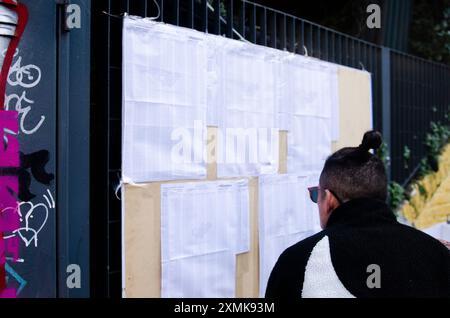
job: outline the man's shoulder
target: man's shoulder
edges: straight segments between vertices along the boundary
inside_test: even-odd
[[[438,251],[443,254],[446,258],[450,258],[450,252],[447,247],[438,240],[432,236],[420,230],[404,224],[399,224],[399,228],[401,228],[403,233],[405,233],[407,241],[417,249],[419,248],[425,251],[428,251],[434,253]]]
[[[307,262],[314,247],[320,240],[325,235],[324,231],[318,233],[308,237],[289,247],[280,255],[271,273],[266,290],[266,298],[281,298],[286,300],[291,299],[295,299],[300,296],[301,289],[303,284],[305,270]]]
[[[293,261],[297,259],[307,257],[308,259],[312,250],[319,241],[327,234],[327,230],[323,230],[298,242],[293,245],[289,247],[280,255],[280,260]]]

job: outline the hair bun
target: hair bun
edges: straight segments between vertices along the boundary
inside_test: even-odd
[[[373,131],[368,131],[364,134],[363,139],[359,147],[362,151],[366,152],[372,149],[376,150],[381,146],[382,142],[382,136],[380,132],[372,130]]]

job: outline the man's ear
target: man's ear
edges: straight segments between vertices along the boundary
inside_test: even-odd
[[[329,208],[330,209],[326,212],[330,213],[339,206],[339,202],[338,201],[335,197],[329,190],[325,190],[326,192],[326,196],[327,204]]]

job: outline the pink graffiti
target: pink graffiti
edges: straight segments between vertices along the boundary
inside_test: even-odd
[[[18,112],[14,111],[1,111],[1,123],[2,137],[0,151],[0,167],[19,167],[19,144],[17,138],[14,137],[17,133],[19,129],[18,120]]]
[[[28,20],[28,12],[27,7],[16,0],[0,0],[0,13],[3,13],[0,24],[14,25],[14,27],[3,28],[0,34],[4,47],[1,48],[2,53],[6,48],[6,53],[2,59],[1,63],[0,80],[0,168],[5,169],[11,169],[18,168],[20,164],[19,145],[17,138],[19,128],[18,121],[18,112],[14,111],[5,111],[5,94],[7,79],[15,52]],[[19,238],[14,236],[13,240],[4,241],[4,234],[20,227],[20,218],[18,212],[18,199],[19,183],[18,176],[9,174],[0,176],[0,298],[16,298],[16,289],[12,288],[7,288],[5,266],[6,257],[10,258],[14,261],[18,261],[19,251]],[[17,20],[8,20],[10,16],[16,16]]]
[[[0,298],[16,298],[16,289],[12,288],[8,288],[1,291],[0,292]]]
[[[19,182],[17,176],[0,176],[0,232],[2,232],[0,246],[0,268],[1,266],[0,274],[4,273],[5,261],[6,257],[11,257],[13,261],[18,259],[19,253],[19,246],[18,242],[4,240],[3,236],[5,232],[10,232],[16,229],[20,226],[20,221],[18,213],[18,201],[16,197],[19,190]],[[17,139],[15,135],[18,131],[18,124],[17,119],[18,113],[14,111],[0,111],[0,136],[3,140],[3,145],[0,154],[0,166],[3,168],[15,168],[19,166],[19,149]],[[0,279],[0,297],[7,297],[13,295],[6,287],[5,275]]]
[[[1,210],[0,219],[0,232],[14,231],[20,225],[19,218],[17,213],[18,209],[18,202],[14,194],[18,193],[18,176],[0,176],[0,212]]]

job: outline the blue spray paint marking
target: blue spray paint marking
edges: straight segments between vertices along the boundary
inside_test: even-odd
[[[16,294],[19,295],[21,291],[25,286],[27,283],[27,281],[26,281],[16,272],[14,270],[9,264],[5,262],[5,268],[6,272],[10,274],[20,285],[19,289],[18,289]]]

